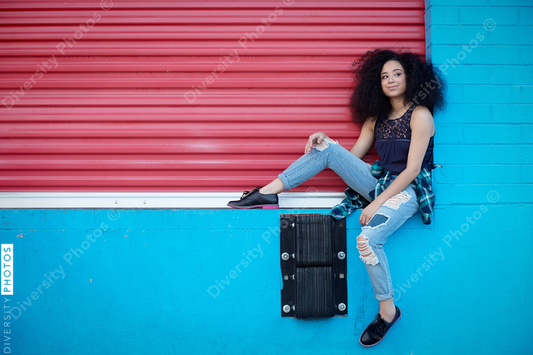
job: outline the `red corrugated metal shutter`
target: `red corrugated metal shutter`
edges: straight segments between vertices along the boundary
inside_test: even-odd
[[[386,46],[407,48],[425,55],[424,1],[125,1],[16,1],[0,2],[0,25],[1,170],[1,191],[125,192],[238,191],[267,183],[302,154],[308,135],[316,131],[323,131],[349,149],[355,142],[360,130],[351,123],[347,103],[353,84],[350,71],[352,62],[369,49]],[[343,191],[345,184],[331,171],[324,171],[294,191],[304,191],[310,187],[323,191]],[[364,159],[371,164],[377,157],[373,149]]]

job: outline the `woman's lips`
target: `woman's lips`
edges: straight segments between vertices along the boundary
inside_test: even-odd
[[[398,88],[398,86],[392,86],[387,89],[392,90]]]

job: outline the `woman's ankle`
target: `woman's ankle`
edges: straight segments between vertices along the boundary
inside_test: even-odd
[[[262,194],[277,194],[279,193],[275,192],[269,188],[262,187],[259,191]]]
[[[262,194],[278,194],[284,190],[283,182],[278,178],[277,178],[271,182],[267,185],[261,188],[259,191]]]
[[[392,320],[394,317],[396,312],[396,308],[394,304],[393,299],[390,299],[386,301],[380,301],[380,313],[382,317],[383,318],[388,321]]]

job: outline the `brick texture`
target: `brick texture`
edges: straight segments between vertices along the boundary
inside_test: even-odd
[[[501,204],[518,203],[533,204],[533,157],[533,120],[530,115],[533,110],[533,87],[531,79],[533,72],[533,41],[531,37],[533,21],[533,1],[486,0],[473,1],[437,0],[426,0],[426,33],[430,34],[426,40],[428,59],[440,68],[448,83],[447,110],[435,113],[436,135],[435,163],[442,165],[442,169],[435,170],[434,178],[437,192],[452,194],[438,199],[439,205],[472,204],[482,204],[492,197],[491,203]]]

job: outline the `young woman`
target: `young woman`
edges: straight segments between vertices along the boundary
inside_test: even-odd
[[[291,165],[268,185],[244,192],[240,200],[229,202],[228,206],[235,208],[279,208],[277,194],[295,187],[327,168],[336,172],[353,191],[370,202],[362,211],[359,220],[363,228],[357,239],[357,247],[368,272],[381,311],[360,336],[360,344],[366,347],[377,345],[401,316],[401,311],[393,302],[393,286],[386,256],[382,247],[389,236],[418,211],[422,216],[424,223],[428,224],[433,213],[434,197],[431,187],[431,170],[434,166],[433,161],[434,132],[433,109],[445,107],[444,94],[445,84],[435,67],[430,63],[423,63],[416,54],[385,49],[378,49],[368,52],[353,64],[356,86],[350,100],[350,107],[354,123],[362,125],[361,134],[349,152],[322,132],[311,133],[305,147],[305,154]],[[371,166],[361,160],[371,147],[375,139],[376,152],[381,158]]]

